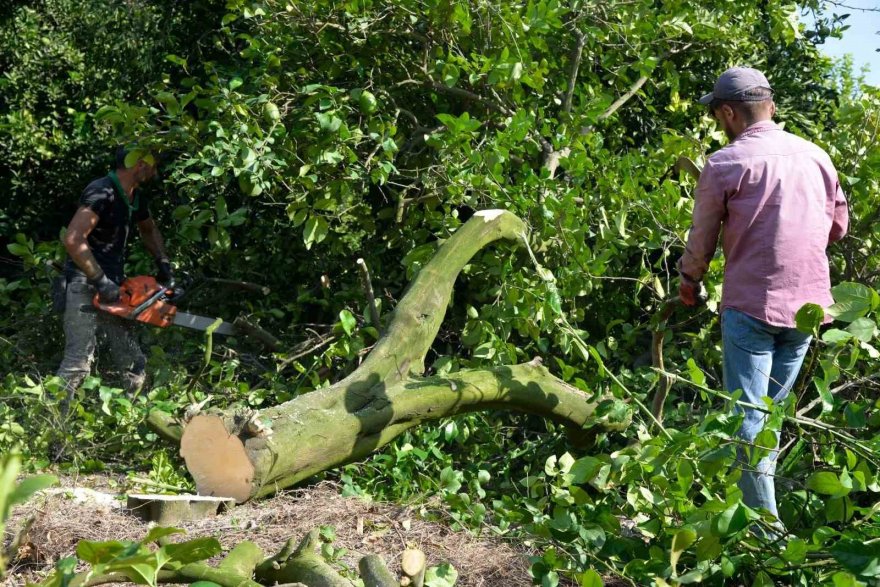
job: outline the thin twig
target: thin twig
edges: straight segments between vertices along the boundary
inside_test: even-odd
[[[648,76],[643,75],[622,95],[609,106],[609,108],[598,117],[597,122],[600,122],[610,117],[622,106],[638,92],[638,90],[648,81]],[[588,125],[580,130],[580,135],[586,135],[591,133],[595,125]]]
[[[830,394],[834,395],[848,388],[868,382],[880,378],[880,373],[876,373],[869,376],[850,381],[830,390]],[[797,412],[797,416],[802,416],[809,412],[813,408],[822,402],[822,397],[817,397],[804,407]]]
[[[371,281],[369,270],[363,258],[358,258],[356,262],[359,267],[362,284],[367,300],[371,321],[378,331],[381,337],[382,332],[379,312],[376,302],[374,292]]]
[[[338,338],[334,335],[322,340],[318,344],[292,356],[287,358],[281,362],[278,368],[279,372],[295,361],[303,357],[311,354],[325,346],[335,341]]]

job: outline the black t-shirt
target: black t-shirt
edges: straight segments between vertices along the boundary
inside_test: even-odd
[[[80,198],[79,205],[87,207],[98,215],[98,222],[87,238],[89,247],[99,265],[111,280],[120,283],[124,276],[125,246],[133,224],[150,218],[147,199],[141,195],[137,195],[131,207],[115,186],[113,181],[109,175],[93,181],[86,187]],[[69,258],[66,266],[68,275],[82,273]]]

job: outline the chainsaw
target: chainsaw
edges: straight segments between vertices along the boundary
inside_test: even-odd
[[[93,299],[93,306],[99,310],[121,318],[132,320],[164,328],[174,325],[205,331],[215,323],[217,319],[190,314],[178,310],[175,301],[182,296],[184,290],[174,290],[174,281],[164,285],[159,283],[154,277],[144,275],[126,278],[120,286],[120,295],[118,301],[111,303],[101,302],[97,293]],[[241,332],[233,323],[222,322],[212,331],[216,334],[233,335]]]

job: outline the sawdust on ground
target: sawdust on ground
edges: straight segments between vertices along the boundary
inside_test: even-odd
[[[449,562],[459,572],[459,587],[511,587],[531,585],[528,556],[534,554],[495,537],[474,535],[465,531],[454,531],[442,523],[420,519],[417,508],[341,496],[339,487],[328,481],[307,488],[286,492],[275,497],[245,504],[211,518],[176,524],[187,531],[186,537],[215,536],[226,551],[245,539],[255,542],[269,555],[278,551],[289,538],[301,539],[310,529],[326,525],[335,528],[334,547],[349,550],[340,560],[355,570],[361,555],[382,554],[392,572],[398,572],[401,552],[408,547],[418,547],[426,553],[429,566]],[[146,535],[148,524],[125,512],[124,501],[108,501],[106,493],[80,489],[74,492],[67,479],[65,491],[45,494],[14,510],[10,528],[19,528],[32,517],[33,523],[6,580],[7,585],[17,586],[43,578],[59,558],[73,555],[79,540],[139,540]],[[102,485],[79,479],[78,488],[85,484]]]

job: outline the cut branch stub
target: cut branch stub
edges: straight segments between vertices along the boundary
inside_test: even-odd
[[[483,246],[500,238],[515,240],[524,236],[524,224],[505,210],[479,212],[440,247],[432,260],[422,269],[392,315],[387,331],[361,366],[347,378],[327,388],[311,392],[261,413],[273,433],[254,436],[230,414],[199,415],[186,424],[180,450],[201,494],[231,497],[241,501],[289,487],[322,471],[364,457],[413,426],[438,418],[480,410],[504,408],[537,414],[579,429],[594,425],[594,413],[598,399],[553,377],[538,361],[512,366],[462,371],[446,377],[422,377],[424,357],[439,330],[458,273]],[[602,425],[620,427],[620,423]]]

